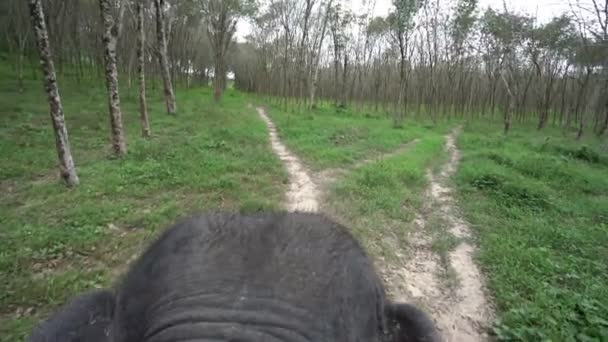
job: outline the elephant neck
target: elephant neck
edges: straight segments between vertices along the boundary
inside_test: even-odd
[[[240,296],[235,299],[233,296],[205,294],[173,299],[161,305],[157,305],[154,311],[160,313],[152,316],[145,335],[144,341],[157,342],[170,342],[182,340],[195,341],[277,341],[301,342],[324,341],[323,336],[332,336],[331,331],[327,331],[328,327],[319,324],[320,320],[304,308],[294,306],[278,299],[256,298]]]

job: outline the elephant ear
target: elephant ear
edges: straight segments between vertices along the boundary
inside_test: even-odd
[[[79,295],[74,298],[51,317],[35,328],[29,340],[31,342],[102,342],[108,341],[109,327],[113,317],[115,301],[113,292],[105,290],[98,290]]]
[[[385,306],[389,335],[389,342],[441,342],[440,336],[432,320],[421,310],[411,304],[401,303],[389,303]]]

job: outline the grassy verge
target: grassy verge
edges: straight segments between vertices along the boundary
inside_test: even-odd
[[[460,195],[460,203],[479,240],[480,250],[479,260],[488,276],[489,285],[496,302],[499,319],[494,329],[500,340],[549,341],[608,341],[608,181],[608,157],[592,145],[576,144],[571,137],[564,138],[559,132],[544,131],[542,135],[533,130],[518,127],[507,139],[495,130],[483,126],[471,126],[466,129],[459,142],[464,156],[456,180]]]
[[[247,97],[236,92],[228,92],[222,105],[213,105],[211,91],[206,89],[177,89],[179,111],[176,117],[167,116],[160,95],[149,98],[153,138],[146,140],[140,138],[135,90],[122,89],[123,110],[129,145],[129,156],[119,160],[109,158],[107,109],[103,82],[77,85],[64,82],[60,84],[73,153],[81,181],[81,186],[70,190],[58,182],[54,144],[46,100],[40,80],[26,80],[24,93],[17,92],[16,77],[6,67],[0,65],[0,196],[0,333],[1,341],[19,341],[44,314],[77,292],[90,288],[109,285],[132,256],[161,229],[179,217],[213,208],[229,210],[256,210],[277,208],[281,200],[286,176],[279,161],[270,150],[265,126],[253,110],[246,107]],[[161,89],[149,89],[149,94],[161,94]]]

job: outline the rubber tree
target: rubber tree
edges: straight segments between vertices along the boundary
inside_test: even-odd
[[[145,40],[144,17],[144,0],[136,0],[136,15],[137,37],[137,52],[138,68],[139,90],[139,104],[140,118],[142,137],[149,137],[151,134],[146,97],[145,70]]]
[[[177,107],[170,70],[167,47],[167,36],[165,20],[165,0],[154,0],[156,16],[157,45],[158,43],[157,53],[162,76],[165,101],[166,103],[167,113],[173,115],[177,113]]]
[[[243,17],[252,15],[256,9],[254,0],[204,0],[202,3],[202,9],[205,16],[207,27],[207,34],[213,50],[214,64],[214,100],[220,101],[226,87],[227,59],[227,54],[229,49],[233,42],[233,37],[236,31],[236,26],[239,20]]]
[[[518,50],[521,50],[525,35],[531,24],[531,18],[521,15],[511,13],[506,10],[502,13],[498,13],[489,7],[480,20],[481,30],[486,38],[485,42],[492,47],[487,51],[499,60],[498,69],[499,74],[507,93],[507,104],[504,110],[503,122],[504,124],[504,133],[508,135],[512,122],[512,116],[516,106],[519,84],[516,76],[518,67],[520,64]]]
[[[408,84],[408,73],[407,69],[408,59],[408,52],[412,34],[415,24],[414,19],[420,8],[424,5],[424,1],[414,0],[393,0],[394,11],[388,15],[387,20],[390,26],[392,39],[399,52],[399,87],[396,112],[393,117],[394,125],[398,127],[402,125],[406,110],[406,96]]]
[[[40,57],[40,64],[43,76],[43,82],[50,108],[50,114],[53,127],[61,177],[67,186],[76,186],[79,182],[71,152],[67,129],[66,127],[61,99],[58,88],[56,74],[51,52],[46,24],[41,0],[29,0],[30,16]]]
[[[556,17],[551,21],[543,25],[531,28],[527,33],[528,37],[526,51],[534,67],[538,82],[537,91],[538,113],[538,120],[537,129],[542,129],[547,124],[552,98],[555,93],[555,89],[557,77],[561,75],[567,64],[563,62],[566,50],[571,44],[571,40],[573,28],[568,17],[564,15],[560,17]]]
[[[324,40],[326,35],[327,25],[330,15],[331,7],[333,3],[333,0],[329,0],[326,5],[324,13],[321,14],[322,18],[321,30],[317,38],[315,46],[313,46],[313,51],[311,59],[311,67],[309,87],[309,103],[310,109],[314,109],[316,105],[315,100],[315,96],[317,91],[319,74],[319,64],[321,57],[322,49]]]
[[[117,40],[121,32],[125,7],[121,0],[99,0],[101,14],[103,26],[102,43],[103,41],[106,86],[107,90],[110,121],[111,142],[113,153],[117,156],[124,156],[127,152],[127,145],[123,125],[122,114],[120,106],[120,100],[116,50]]]

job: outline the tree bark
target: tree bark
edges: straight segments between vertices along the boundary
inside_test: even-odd
[[[604,96],[604,117],[603,122],[600,127],[598,131],[598,136],[603,136],[608,130],[608,98],[605,98],[608,97],[608,80],[607,78],[604,82],[604,86],[603,93],[605,97]]]
[[[512,121],[512,115],[515,108],[515,95],[502,71],[500,76],[504,83],[508,96],[508,103],[504,113],[504,127],[503,131],[505,135],[508,135],[511,127]]]
[[[215,58],[214,71],[214,100],[218,103],[221,99],[223,94],[224,88],[224,80],[225,74],[223,66],[223,57],[220,53],[216,52]]]
[[[119,92],[116,50],[119,23],[115,22],[115,18],[112,14],[112,7],[111,0],[100,0],[100,6],[102,19],[104,27],[102,38],[104,49],[105,75],[108,95],[108,102],[110,118],[111,142],[114,154],[121,157],[127,153],[127,149],[123,126]]]
[[[57,154],[58,154],[60,174],[67,186],[76,186],[79,182],[72,156],[69,142],[67,129],[65,123],[62,104],[58,89],[55,70],[52,58],[48,35],[41,0],[29,0],[30,15],[40,56],[40,63],[43,75],[43,82],[48,99],[50,108],[50,114],[54,130]]]
[[[167,46],[167,42],[164,18],[164,0],[154,0],[154,3],[156,11],[156,23],[158,46],[158,55],[164,87],[164,93],[168,114],[176,114],[177,108],[170,72],[168,59]]]
[[[347,89],[348,67],[348,55],[346,52],[344,55],[344,59],[342,71],[341,92],[340,98],[340,102],[339,106],[343,108],[346,108],[347,104]]]
[[[309,83],[310,87],[309,92],[309,103],[310,109],[314,109],[316,106],[315,101],[315,97],[318,84],[318,75],[319,63],[321,54],[321,50],[325,36],[326,29],[328,20],[330,15],[330,10],[333,0],[330,0],[327,5],[323,21],[322,28],[319,40],[318,46],[316,47],[316,51],[313,56],[313,60],[311,62],[311,80]]]
[[[138,33],[137,48],[138,70],[139,80],[139,94],[140,118],[142,133],[142,137],[149,137],[151,134],[147,107],[146,96],[145,73],[145,41],[144,18],[144,9],[142,1],[138,0],[137,5],[137,29]]]

